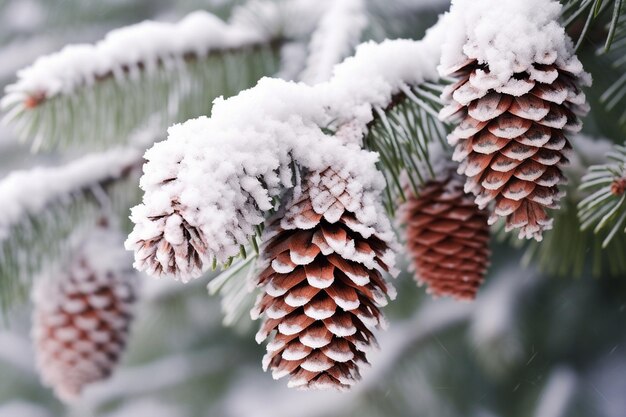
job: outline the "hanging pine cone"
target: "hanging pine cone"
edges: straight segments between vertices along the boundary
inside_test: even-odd
[[[370,329],[381,325],[383,318],[378,308],[387,304],[387,296],[393,297],[393,288],[383,280],[381,273],[392,267],[393,257],[389,247],[392,235],[381,232],[381,224],[372,220],[370,196],[347,174],[330,169],[309,175],[301,189],[297,188],[277,216],[269,220],[264,235],[263,256],[267,266],[259,275],[258,284],[265,290],[253,312],[253,317],[264,315],[264,322],[257,336],[259,343],[272,334],[263,363],[264,369],[271,368],[275,380],[289,375],[289,387],[346,389],[360,378],[359,363],[367,363],[365,352],[376,342]]]
[[[406,227],[406,239],[407,251],[412,261],[415,272],[415,277],[419,284],[426,284],[428,288],[427,292],[435,297],[444,296],[451,296],[457,299],[473,299],[484,278],[489,262],[489,227],[487,223],[488,215],[486,211],[477,207],[472,198],[463,191],[463,178],[449,169],[447,174],[426,183],[419,191],[419,195],[410,192],[406,202],[401,209],[401,218]]]
[[[77,398],[86,385],[107,378],[111,373],[124,350],[132,317],[131,310],[135,300],[134,272],[130,268],[131,260],[123,247],[123,241],[119,235],[105,229],[97,229],[80,248],[65,270],[55,270],[55,276],[40,277],[36,283],[33,295],[35,307],[33,322],[33,333],[38,365],[43,382],[53,388],[58,397],[64,401],[71,401]]]
[[[458,126],[448,137],[450,144],[456,147],[453,159],[460,162],[459,173],[468,176],[465,190],[476,194],[476,203],[482,208],[495,199],[494,212],[488,223],[493,224],[499,216],[506,217],[506,230],[519,229],[519,237],[541,240],[543,231],[552,229],[552,221],[545,210],[558,208],[558,202],[563,195],[557,188],[565,180],[560,167],[568,161],[565,154],[571,147],[565,136],[565,132],[577,132],[582,128],[578,117],[588,111],[584,94],[579,87],[580,81],[588,82],[579,61],[574,57],[566,60],[552,52],[535,56],[535,61],[530,67],[518,66],[515,73],[505,82],[490,70],[489,65],[465,56],[466,61],[441,71],[442,75],[454,76],[459,80],[444,91],[443,98],[451,103],[440,114],[441,119],[458,122]]]

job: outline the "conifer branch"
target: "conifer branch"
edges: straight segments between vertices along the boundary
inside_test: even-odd
[[[13,126],[21,139],[31,141],[33,149],[85,145],[102,148],[111,145],[112,140],[125,141],[130,133],[155,119],[164,130],[171,123],[208,113],[211,106],[211,98],[223,95],[228,96],[252,85],[261,77],[276,72],[279,60],[280,37],[234,24],[227,25],[209,13],[196,12],[174,25],[165,23],[145,22],[111,32],[105,39],[94,45],[70,45],[58,53],[39,58],[33,65],[19,72],[17,82],[7,87],[1,106],[5,114],[3,121]]]
[[[570,156],[571,165],[565,169],[570,182],[566,187],[566,196],[561,202],[561,208],[552,212],[554,219],[554,227],[540,244],[534,242],[524,243],[515,239],[508,240],[515,247],[524,248],[522,263],[527,266],[535,264],[545,273],[556,276],[571,277],[579,277],[588,272],[597,277],[604,276],[619,276],[626,273],[626,259],[622,256],[626,249],[626,234],[618,233],[603,247],[606,236],[606,228],[595,234],[589,225],[581,230],[582,221],[579,214],[582,203],[589,194],[586,187],[581,187],[581,182],[585,183],[583,176],[589,165],[597,164],[603,157],[604,152],[610,149],[611,143],[605,140],[593,139],[580,135],[573,138],[573,148],[579,150]],[[503,230],[498,230],[498,237],[500,241],[507,239]]]
[[[0,210],[0,308],[5,311],[19,298],[24,298],[33,275],[56,259],[60,259],[71,250],[68,240],[94,226],[104,210],[120,217],[126,217],[128,208],[138,197],[137,179],[142,165],[141,151],[136,149],[116,149],[103,154],[86,156],[65,166],[52,168],[39,168],[29,171],[15,172],[0,182],[0,191],[5,202]]]
[[[601,247],[606,248],[614,237],[619,234],[623,236],[626,231],[626,146],[616,144],[613,151],[607,154],[608,163],[600,165],[594,165],[589,168],[588,172],[582,179],[581,190],[588,191],[589,195],[578,204],[578,212],[582,230],[592,230],[596,234],[601,232],[605,235]]]
[[[611,48],[604,56],[610,61],[610,65],[619,74],[619,78],[601,95],[600,100],[605,106],[608,111],[617,111],[618,123],[621,128],[623,133],[626,134],[626,13],[622,12],[616,24],[615,34]],[[621,8],[626,9],[626,4]]]
[[[332,166],[341,166],[347,175],[353,175],[372,198],[384,188],[383,177],[373,168],[377,155],[358,146],[366,133],[374,109],[387,107],[395,93],[403,91],[412,101],[422,101],[407,86],[433,79],[440,46],[436,35],[419,42],[401,40],[379,44],[363,44],[353,57],[336,67],[334,78],[317,86],[289,83],[275,79],[263,79],[255,87],[229,99],[217,103],[210,118],[199,118],[171,128],[168,140],[158,144],[148,151],[142,186],[145,192],[142,204],[133,208],[131,218],[135,226],[126,243],[128,250],[135,250],[135,267],[156,276],[167,275],[186,281],[198,277],[212,266],[230,266],[244,244],[256,235],[256,228],[263,223],[265,216],[275,205],[275,200],[284,190],[295,186],[293,179],[296,170],[323,170]],[[372,206],[370,215],[383,225],[389,221]],[[409,54],[422,58],[408,61],[398,59]],[[402,61],[404,66],[389,65],[396,60]]]
[[[399,202],[406,201],[402,174],[406,172],[406,179],[413,193],[417,193],[420,186],[434,175],[427,146],[435,141],[444,144],[447,130],[437,115],[442,106],[439,96],[443,87],[436,82],[423,82],[413,87],[404,86],[392,98],[385,109],[375,108],[374,118],[368,125],[369,129],[364,144],[368,148],[379,153],[381,167],[387,183],[385,198],[385,207],[392,216]]]
[[[610,17],[605,37],[604,51],[606,52],[610,50],[616,35],[624,35],[624,28],[619,22],[624,10],[624,0],[565,0],[562,12],[562,20],[567,28],[576,25],[582,26],[577,31],[577,39],[575,49],[578,49],[593,25],[599,21],[603,22],[605,21],[599,17],[608,11]]]

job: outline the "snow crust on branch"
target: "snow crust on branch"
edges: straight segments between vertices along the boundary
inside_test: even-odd
[[[228,24],[208,12],[197,11],[188,15],[177,23],[146,21],[111,31],[104,39],[94,44],[84,44],[68,45],[59,52],[38,58],[34,64],[18,72],[18,82],[6,87],[7,94],[2,101],[3,107],[30,97],[34,100],[42,100],[60,94],[70,94],[80,87],[93,84],[101,78],[112,76],[119,81],[137,76],[140,71],[153,71],[160,65],[171,67],[178,65],[188,55],[202,57],[214,50],[232,49],[267,41],[268,34],[251,26]],[[31,106],[39,104],[32,101]]]
[[[589,85],[591,81],[590,75],[583,72],[582,64],[574,54],[573,43],[558,22],[562,5],[558,1],[551,0],[453,0],[451,9],[448,13],[449,22],[446,39],[442,49],[441,63],[438,69],[442,75],[447,75],[457,66],[471,60],[476,60],[481,64],[487,64],[489,69],[488,78],[484,72],[484,83],[491,83],[488,87],[496,90],[505,85],[514,74],[527,71],[534,77],[533,64],[555,64],[580,77],[583,85]]]
[[[360,145],[375,107],[385,107],[401,87],[436,78],[441,25],[437,25],[423,42],[400,40],[364,44],[358,47],[356,55],[337,66],[332,80],[312,86],[264,77],[255,87],[227,100],[219,99],[215,101],[211,118],[201,117],[170,128],[168,139],[148,150],[140,186],[145,191],[143,203],[133,208],[131,218],[135,226],[126,243],[127,249],[135,251],[135,267],[157,276],[168,275],[184,281],[200,276],[214,261],[225,263],[240,252],[240,245],[246,245],[264,219],[264,213],[274,207],[273,198],[278,197],[283,189],[294,187],[292,162],[306,170],[321,171],[328,167],[340,169],[359,181],[370,205],[362,208],[356,214],[360,222],[383,232],[380,237],[393,242],[394,236],[381,204],[379,195],[385,184],[384,177],[376,169],[377,154],[361,149]],[[335,130],[335,135],[325,134],[325,129]]]
[[[351,53],[352,49],[358,42],[367,23],[367,18],[365,14],[365,6],[363,0],[336,0],[322,17],[309,45],[309,53],[306,67],[301,77],[302,81],[312,84],[328,80],[331,76],[334,66]]]
[[[11,227],[18,223],[27,215],[35,216],[47,207],[51,202],[66,198],[72,193],[82,189],[87,188],[105,180],[119,177],[128,169],[141,161],[141,150],[134,148],[117,148],[107,152],[84,156],[66,165],[59,167],[40,167],[29,170],[12,172],[0,182],[0,195],[2,195],[2,204],[0,204],[0,240],[7,238],[11,232]]]

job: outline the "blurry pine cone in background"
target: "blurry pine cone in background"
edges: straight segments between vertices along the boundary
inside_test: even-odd
[[[363,190],[346,174],[329,168],[320,173],[312,173],[284,204],[278,215],[268,221],[264,234],[262,254],[267,266],[260,274],[258,282],[265,292],[258,300],[253,316],[264,315],[264,321],[256,339],[260,342],[272,334],[262,366],[271,369],[274,379],[288,376],[290,387],[346,389],[360,378],[359,363],[367,363],[365,352],[376,342],[370,329],[381,326],[383,320],[379,307],[387,304],[387,297],[394,290],[383,279],[381,272],[389,268],[389,246],[376,231],[360,222],[358,211],[365,206]]]
[[[136,300],[135,272],[131,269],[129,255],[123,248],[123,240],[108,230],[98,229],[78,251],[65,269],[57,270],[57,276],[41,277],[35,284],[33,296],[34,301],[33,334],[38,366],[43,382],[52,387],[59,398],[67,402],[77,399],[86,385],[107,378],[115,368],[125,348],[132,319],[132,308]]]
[[[405,226],[407,251],[415,271],[415,278],[419,284],[427,285],[427,292],[435,297],[446,296],[467,300],[474,299],[489,265],[489,226],[487,222],[488,212],[477,207],[472,196],[465,193],[463,189],[463,177],[450,170],[440,178],[430,180],[419,189],[419,195],[407,190],[407,200],[401,208],[400,217]]]
[[[575,59],[560,64],[555,55],[546,56],[527,70],[522,69],[503,84],[496,76],[491,75],[488,67],[472,59],[443,71],[447,75],[457,78],[457,82],[444,90],[443,99],[451,103],[439,115],[444,120],[458,122],[458,126],[449,136],[449,143],[456,147],[453,159],[460,162],[459,173],[467,175],[466,191],[476,194],[476,202],[481,208],[495,200],[494,212],[488,221],[493,225],[498,216],[506,217],[506,230],[519,229],[519,237],[541,240],[543,231],[552,229],[552,221],[546,212],[547,208],[558,208],[558,202],[563,195],[558,189],[558,185],[566,181],[559,167],[568,162],[565,154],[571,147],[565,136],[565,132],[579,132],[581,123],[577,116],[584,115],[588,110],[584,94],[579,88],[579,79],[584,73],[579,61]]]

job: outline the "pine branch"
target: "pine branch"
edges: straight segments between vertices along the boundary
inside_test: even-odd
[[[579,191],[581,180],[589,165],[596,164],[604,158],[604,153],[611,149],[611,143],[606,140],[588,138],[582,135],[572,137],[572,144],[575,152],[568,156],[571,165],[564,169],[569,182],[565,188],[566,196],[561,200],[559,209],[552,211],[554,226],[541,243],[533,242],[524,242],[509,236],[504,232],[504,225],[498,222],[495,226],[496,240],[507,241],[514,247],[525,250],[521,262],[526,266],[536,265],[540,270],[549,275],[567,277],[582,277],[586,272],[596,277],[605,276],[619,276],[626,273],[626,259],[622,256],[626,249],[626,234],[618,233],[607,246],[603,247],[605,236],[601,233],[597,234],[588,229],[582,231],[577,206],[586,196]]]
[[[352,53],[354,48],[361,38],[362,33],[367,24],[364,0],[344,0],[333,2],[321,18],[312,36],[308,48],[308,55],[305,68],[300,77],[302,81],[312,84],[330,79],[334,66]]]
[[[618,113],[618,123],[626,134],[626,14],[622,12],[616,24],[615,34],[611,49],[604,56],[610,61],[610,65],[615,69],[620,76],[600,97],[600,101],[606,106],[607,110],[616,110]],[[626,4],[623,8],[626,9]]]
[[[428,150],[429,143],[440,142],[445,146],[446,128],[439,120],[437,115],[442,106],[439,96],[442,88],[438,83],[424,82],[414,87],[404,86],[394,96],[386,108],[375,108],[374,119],[368,124],[369,130],[363,145],[380,154],[380,165],[385,176],[387,184],[385,198],[386,209],[392,216],[399,202],[406,201],[403,182],[401,177],[406,171],[408,183],[414,193],[419,193],[418,188],[434,175]]]
[[[601,165],[594,165],[589,168],[588,172],[582,179],[581,190],[589,191],[589,195],[578,204],[578,212],[582,230],[589,230],[593,227],[594,235],[602,232],[605,236],[601,246],[605,249],[616,235],[620,234],[625,238],[626,228],[626,146],[616,145],[613,151],[607,154],[608,163]]]
[[[167,275],[186,281],[198,277],[213,265],[229,266],[245,244],[256,235],[258,227],[283,191],[296,185],[292,179],[298,170],[322,171],[329,167],[341,167],[342,175],[357,178],[360,187],[371,199],[367,219],[387,227],[388,219],[378,209],[378,195],[384,187],[384,178],[375,168],[377,155],[360,147],[374,108],[386,108],[396,92],[404,92],[412,101],[423,101],[407,87],[434,78],[440,49],[439,37],[433,35],[420,42],[401,40],[378,44],[365,44],[358,48],[356,55],[337,66],[332,79],[317,86],[290,83],[275,79],[263,79],[255,87],[216,104],[211,117],[191,120],[170,129],[168,140],[158,144],[148,151],[142,186],[145,192],[142,204],[133,208],[131,218],[136,226],[126,242],[127,248],[135,251],[135,267],[155,276]],[[414,60],[401,59],[407,56],[416,56]],[[437,117],[433,109],[430,116]]]
[[[553,213],[554,226],[541,243],[533,242],[524,242],[505,234],[503,224],[498,224],[494,227],[498,230],[496,238],[500,241],[508,240],[512,246],[525,249],[521,264],[526,266],[537,265],[540,270],[549,275],[563,277],[580,277],[588,272],[595,277],[614,276],[620,276],[626,273],[626,261],[623,255],[626,251],[626,237],[622,234],[617,235],[606,247],[602,246],[603,238],[589,230],[583,231],[579,230],[581,225],[576,214],[577,201],[567,196],[561,202],[561,208]]]
[[[253,280],[256,276],[257,271],[256,264],[258,257],[254,252],[245,257],[245,255],[228,269],[222,272],[217,276],[208,284],[207,288],[210,295],[220,294],[221,300],[221,308],[224,315],[223,322],[224,326],[239,326],[245,328],[249,328],[252,323],[249,313],[253,307],[257,296],[260,293]]]
[[[274,73],[278,67],[279,38],[236,24],[227,25],[209,13],[196,12],[174,25],[165,23],[145,22],[111,32],[104,40],[94,45],[75,45],[64,48],[61,52],[40,58],[31,66],[19,72],[18,82],[7,87],[1,106],[6,113],[3,121],[12,125],[23,140],[31,140],[34,149],[87,144],[102,147],[111,146],[111,140],[125,141],[130,133],[154,119],[164,128],[169,124],[210,112],[211,98],[223,95],[231,95],[254,84],[261,76]]]
[[[578,49],[594,24],[600,20],[599,17],[609,10],[610,13],[610,20],[604,43],[604,52],[610,51],[616,35],[622,36],[626,34],[623,27],[619,22],[624,11],[624,0],[565,0],[562,12],[562,19],[566,27],[583,24],[577,35],[577,39],[575,49]]]
[[[94,226],[104,210],[125,218],[127,209],[138,197],[137,180],[141,167],[141,151],[137,149],[118,149],[102,154],[87,156],[60,168],[37,168],[30,171],[15,172],[0,182],[0,190],[4,203],[0,209],[0,308],[5,311],[18,299],[23,299],[33,276],[51,262],[68,254],[68,240]]]

